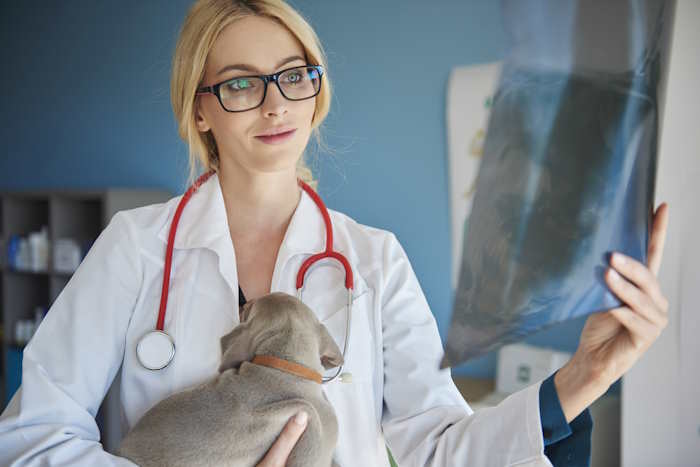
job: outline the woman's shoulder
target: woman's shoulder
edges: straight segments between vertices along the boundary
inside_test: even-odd
[[[118,211],[114,214],[106,229],[112,228],[126,230],[132,236],[138,239],[151,238],[159,234],[172,217],[182,196],[181,195],[170,198],[166,201]]]
[[[361,223],[349,215],[345,213],[332,209],[328,209],[335,230],[344,231],[349,234],[354,235],[360,238],[381,239],[394,235],[390,230]]]
[[[329,213],[332,221],[334,232],[334,241],[339,246],[343,246],[348,250],[356,253],[358,257],[370,257],[373,263],[382,258],[386,251],[398,244],[398,240],[393,232],[387,229],[361,223],[356,220],[347,214],[335,210],[329,209]]]

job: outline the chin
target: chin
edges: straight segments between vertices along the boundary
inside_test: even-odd
[[[301,156],[297,151],[292,152],[288,150],[284,151],[270,157],[265,161],[261,169],[267,171],[274,171],[295,170],[298,161]]]

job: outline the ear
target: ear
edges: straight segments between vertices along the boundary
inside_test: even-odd
[[[197,96],[195,103],[194,110],[195,114],[194,116],[196,125],[198,130],[203,133],[209,131],[211,128],[207,122],[204,116],[201,111],[201,105],[200,96]]]
[[[319,323],[319,350],[321,363],[325,369],[341,366],[344,362],[342,354],[339,348],[332,337],[329,333],[324,325]]]
[[[240,323],[244,323],[245,322],[249,319],[251,312],[251,308],[255,300],[250,300],[252,301],[247,301],[243,306],[239,308],[239,319]]]
[[[249,325],[245,324],[240,324],[232,330],[229,334],[225,335],[221,338],[221,342],[222,354],[221,363],[218,369],[219,373],[232,368],[238,368],[243,361],[250,361],[254,357],[252,345],[252,332]]]

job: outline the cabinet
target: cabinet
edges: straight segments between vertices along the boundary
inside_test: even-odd
[[[15,339],[17,322],[35,320],[35,310],[38,306],[49,310],[53,302],[70,279],[72,273],[59,271],[54,267],[52,259],[52,247],[57,239],[72,239],[82,246],[83,254],[118,211],[166,201],[174,195],[165,191],[122,189],[109,189],[101,191],[50,191],[0,192],[0,334],[2,342],[0,349],[0,409],[4,409],[20,383],[22,351],[24,344]],[[49,243],[48,266],[39,270],[19,270],[11,265],[8,256],[8,245],[13,236],[26,237],[29,233],[40,231],[43,227],[47,228]],[[118,392],[119,379],[117,375],[96,417],[105,449],[110,450],[119,439],[120,419]]]

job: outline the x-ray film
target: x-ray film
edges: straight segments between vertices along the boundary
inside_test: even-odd
[[[508,39],[508,48],[493,103],[472,208],[464,237],[460,271],[443,367],[456,365],[532,334],[556,323],[621,305],[608,289],[603,278],[610,251],[620,251],[645,263],[653,205],[658,141],[675,3],[671,1],[546,0],[502,1],[503,22]]]

